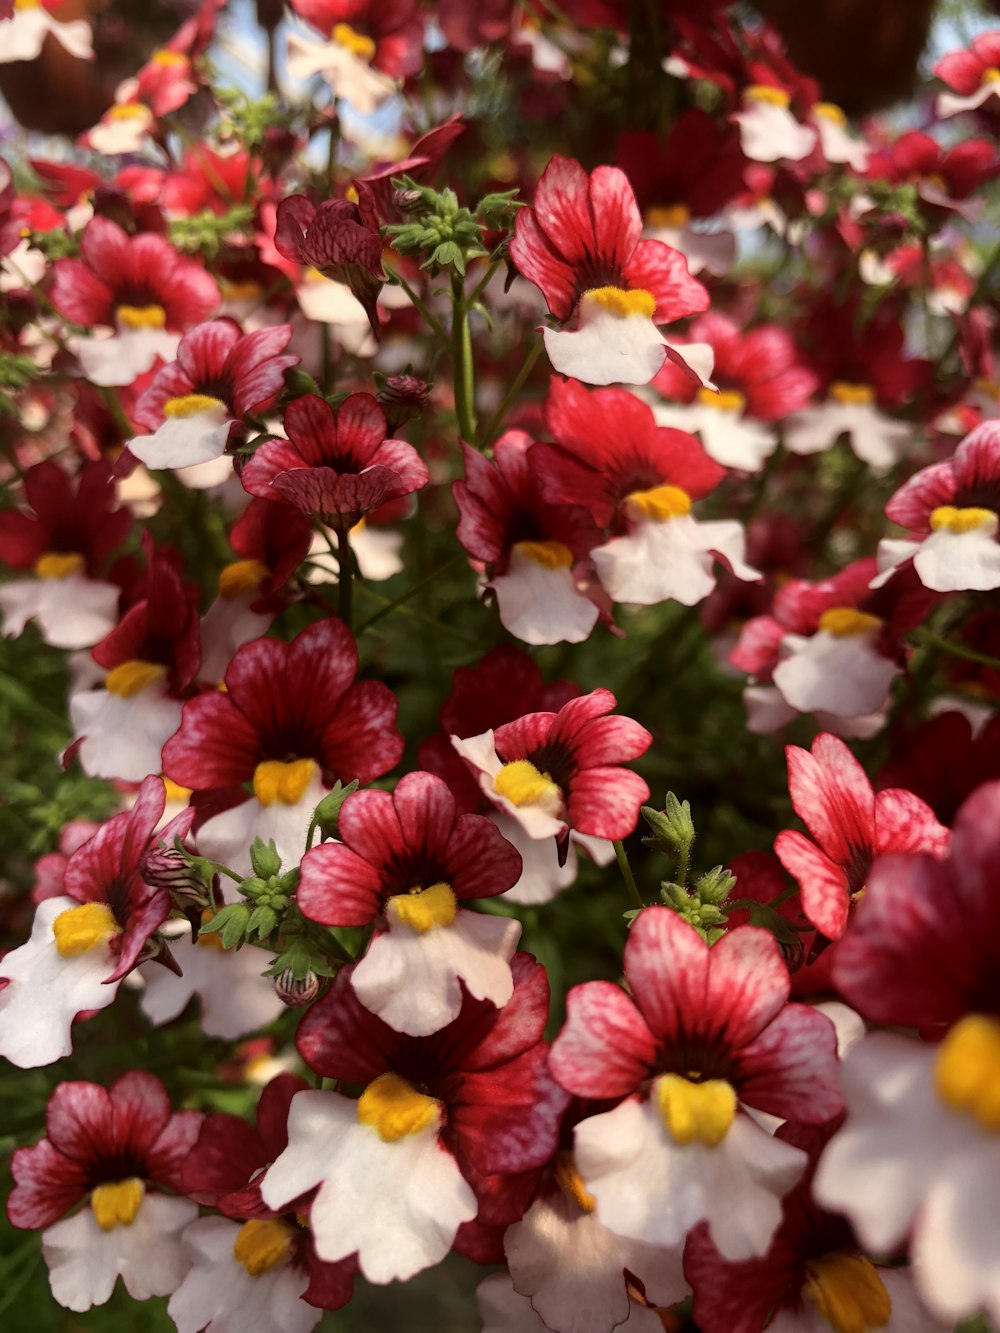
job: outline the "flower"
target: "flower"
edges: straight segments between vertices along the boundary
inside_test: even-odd
[[[566,1022],[553,1047],[549,1066],[558,1083],[579,1097],[622,1099],[614,1109],[585,1119],[576,1126],[574,1156],[585,1187],[597,1202],[597,1219],[622,1236],[666,1246],[677,1245],[695,1224],[706,1219],[714,1245],[730,1262],[764,1254],[781,1219],[780,1199],[800,1178],[807,1161],[803,1152],[768,1135],[747,1112],[747,1107],[801,1123],[821,1123],[837,1114],[842,1106],[836,1070],[836,1034],[827,1017],[805,1006],[788,1003],[789,977],[773,935],[753,926],[736,927],[710,948],[693,927],[663,906],[645,908],[631,927],[623,966],[630,993],[606,981],[575,986],[568,995]]]
[[[353,526],[368,513],[391,500],[416,491],[428,483],[428,470],[412,446],[401,440],[387,439],[385,417],[372,395],[359,393],[350,395],[336,411],[322,398],[311,394],[295,400],[285,411],[284,422],[289,441],[269,441],[260,446],[240,474],[244,486],[251,494],[268,499],[280,499],[307,514],[314,515],[331,524]]]
[[[0,608],[4,617],[4,634],[19,634],[30,619],[35,619],[43,638],[55,647],[75,649],[92,646],[115,625],[121,589],[103,578],[113,551],[124,543],[132,524],[128,508],[118,507],[110,470],[103,461],[87,462],[74,480],[54,461],[46,460],[26,471],[23,493],[32,513],[12,509],[0,514],[0,560],[15,569],[32,570],[34,577],[0,584]]]
[[[7,1203],[10,1222],[21,1229],[42,1229],[42,1246],[53,1296],[62,1306],[81,1312],[108,1301],[119,1274],[131,1296],[139,1301],[173,1292],[189,1265],[178,1234],[198,1214],[195,1203],[163,1193],[163,1188],[178,1191],[181,1168],[197,1137],[203,1116],[195,1111],[172,1112],[162,1081],[146,1071],[129,1071],[107,1089],[89,1082],[62,1082],[51,1095],[46,1114],[47,1135],[34,1146],[17,1149],[11,1162],[15,1185]],[[68,1218],[63,1214],[84,1200],[84,1207]]]
[[[343,199],[330,199],[316,205],[303,195],[289,196],[278,203],[274,244],[280,256],[319,271],[323,276],[346,284],[365,310],[373,335],[379,340],[381,331],[376,305],[378,295],[385,281],[381,263],[382,245],[374,203],[365,192],[359,191],[359,204]]]
[[[815,739],[810,753],[793,745],[786,748],[792,804],[815,838],[814,843],[797,831],[783,830],[775,840],[775,851],[784,868],[799,882],[803,909],[808,920],[828,939],[839,939],[845,928],[851,906],[863,893],[874,858],[888,852],[925,851],[940,858],[945,854],[950,836],[923,801],[904,789],[886,789],[875,793],[863,769],[842,741],[825,732]]]
[[[325,43],[308,42],[293,32],[289,35],[288,66],[291,76],[304,80],[320,72],[331,87],[335,98],[344,98],[359,115],[371,115],[381,102],[398,90],[401,78],[418,73],[421,64],[423,27],[417,0],[378,0],[294,0],[293,11],[329,37]]]
[[[4,23],[2,48],[0,46],[0,63],[19,61],[35,61],[40,55],[46,38],[50,36],[77,60],[91,60],[94,56],[92,27],[86,20],[58,21],[39,0],[13,0],[13,16]]]
[[[967,49],[950,52],[940,59],[933,69],[934,75],[953,89],[953,93],[938,93],[935,112],[940,119],[986,106],[992,98],[1000,95],[1000,33],[994,31],[980,34],[972,39]]]
[[[247,413],[260,413],[273,404],[284,384],[284,370],[299,363],[300,357],[282,354],[292,335],[291,325],[278,325],[242,335],[237,325],[229,320],[214,320],[194,327],[180,339],[176,362],[161,369],[136,402],[132,418],[150,434],[129,441],[130,453],[151,468],[181,468],[219,458],[225,451],[234,428]]]
[[[509,253],[520,272],[542,290],[552,314],[569,329],[543,331],[547,353],[556,371],[595,384],[650,382],[668,356],[700,382],[711,372],[711,360],[704,348],[688,348],[686,358],[667,343],[656,327],[705,309],[709,299],[703,286],[690,276],[684,256],[661,242],[641,239],[642,219],[628,178],[617,167],[599,166],[589,177],[578,161],[555,154],[538,182],[533,206],[519,211]]]
[[[50,298],[57,311],[75,323],[104,330],[101,336],[78,339],[77,351],[87,379],[101,386],[128,385],[139,375],[152,368],[157,356],[172,360],[182,332],[210,316],[222,300],[214,279],[196,262],[180,255],[163,236],[152,233],[131,236],[109,219],[98,216],[90,219],[81,237],[80,259],[59,259],[54,266],[54,280]]]
[[[71,1054],[71,1026],[78,1013],[105,1008],[114,1001],[120,981],[146,958],[158,956],[163,946],[153,938],[173,909],[168,891],[150,886],[142,877],[142,861],[151,846],[187,835],[194,814],[186,810],[153,838],[165,805],[165,789],[159,778],[149,777],[142,784],[134,807],[109,819],[66,860],[62,894],[44,899],[37,907],[30,940],[0,960],[0,977],[7,982],[0,991],[0,1053],[20,1068],[35,1068]]]
[[[521,872],[520,856],[486,817],[459,813],[445,783],[429,773],[405,774],[393,793],[370,791],[348,795],[338,815],[338,842],[324,844],[305,854],[296,901],[303,915],[327,925],[356,926],[377,922],[383,927],[373,938],[365,956],[352,970],[352,985],[364,1005],[399,1032],[428,1036],[459,1016],[464,993],[503,1006],[510,998],[513,986],[509,963],[520,935],[520,924],[507,918],[475,914],[458,905],[468,899],[498,895],[514,886]]]
[[[214,810],[198,827],[199,846],[203,853],[249,875],[249,846],[255,836],[275,840],[282,861],[295,865],[301,858],[313,809],[336,780],[370,782],[395,766],[403,751],[403,738],[393,725],[398,705],[389,688],[377,681],[356,682],[358,659],[354,638],[343,623],[331,617],[308,626],[290,644],[262,637],[238,649],[225,674],[225,691],[199,695],[186,703],[179,729],[163,751],[164,770],[173,780],[197,793],[212,793]],[[246,795],[243,784],[252,784],[253,795]]]

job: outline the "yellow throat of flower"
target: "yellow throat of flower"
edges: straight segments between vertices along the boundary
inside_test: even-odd
[[[279,802],[288,805],[295,805],[300,801],[318,771],[318,766],[314,760],[306,758],[288,762],[276,761],[263,761],[256,766],[253,779],[253,793],[262,805],[269,806]]]
[[[631,493],[627,498],[627,504],[637,516],[662,522],[671,519],[690,515],[692,504],[691,497],[682,488],[667,484],[663,484],[652,488]]]
[[[340,21],[334,27],[331,35],[333,41],[344,47],[360,60],[366,62],[371,62],[376,52],[376,43],[372,38],[355,30],[351,25]]]
[[[542,773],[529,760],[516,760],[504,765],[494,780],[494,791],[518,807],[540,805],[549,808],[561,804],[561,793],[558,786],[547,773]]]
[[[440,882],[423,889],[417,888],[403,894],[393,895],[386,904],[386,913],[392,921],[406,926],[417,934],[424,934],[436,928],[450,926],[455,918],[458,910],[456,896],[448,883]]]
[[[653,1094],[665,1127],[676,1143],[683,1145],[699,1142],[708,1147],[718,1146],[726,1136],[736,1115],[737,1097],[734,1087],[726,1080],[714,1079],[698,1082],[678,1074],[669,1073],[659,1077],[654,1084]]]
[[[232,600],[239,597],[256,593],[262,582],[270,576],[271,572],[267,565],[256,559],[247,559],[233,562],[223,568],[219,576],[219,595],[225,600]]]
[[[946,530],[956,534],[963,534],[980,529],[998,525],[998,515],[993,511],[983,507],[957,507],[946,505],[935,508],[930,517],[930,526],[933,531]]]
[[[105,687],[108,692],[122,698],[129,699],[140,693],[159,680],[166,674],[166,667],[162,664],[150,662],[140,659],[133,659],[120,664],[109,671],[105,681]]]
[[[198,393],[194,393],[172,398],[164,403],[162,408],[164,416],[169,419],[184,419],[202,414],[213,409],[221,407],[227,415],[229,410],[226,404],[220,399],[209,395]]]
[[[75,552],[45,552],[35,561],[34,572],[41,580],[54,580],[67,578],[80,572],[84,566],[84,558],[82,554]]]
[[[844,381],[835,381],[829,387],[829,397],[840,404],[857,406],[873,404],[876,396],[873,386],[867,384]]]
[[[565,545],[557,541],[522,541],[515,544],[514,549],[519,555],[532,562],[550,570],[571,568],[573,564],[573,556],[571,550]]]
[[[166,320],[166,311],[161,305],[151,304],[142,307],[127,305],[121,305],[117,307],[116,314],[119,325],[129,330],[161,330],[165,328]],[[116,108],[121,111],[125,108]]]
[[[419,1092],[405,1079],[389,1071],[375,1079],[366,1089],[357,1102],[357,1119],[360,1124],[374,1128],[384,1142],[396,1142],[406,1137],[420,1133],[440,1120],[440,1103],[435,1099]]]
[[[581,299],[585,307],[601,309],[620,319],[636,316],[651,318],[656,310],[656,301],[652,293],[643,289],[625,289],[612,286],[605,286],[585,291]]]
[[[750,85],[744,91],[744,97],[748,102],[768,104],[784,108],[789,108],[791,99],[790,94],[782,89],[768,85]]]
[[[821,613],[818,624],[819,630],[827,633],[836,638],[848,638],[861,636],[880,628],[883,622],[879,617],[851,607],[832,607]]]
[[[834,1252],[807,1264],[807,1279],[803,1292],[820,1314],[837,1333],[863,1333],[884,1327],[891,1317],[892,1307],[889,1295],[874,1266],[864,1257],[841,1252]]]
[[[189,63],[189,58],[182,53],[163,48],[154,52],[149,63],[162,68],[179,68],[185,66]]]
[[[280,1219],[254,1218],[244,1223],[234,1241],[233,1250],[234,1257],[251,1277],[258,1277],[283,1265],[291,1256],[294,1247],[295,1229],[292,1225]]]
[[[949,1032],[941,1045],[934,1068],[935,1087],[941,1099],[954,1110],[968,1114],[990,1133],[1000,1132],[1000,1020],[986,1015],[970,1014],[959,1021]]]
[[[90,902],[63,911],[53,921],[53,933],[57,951],[64,958],[77,957],[103,945],[115,935],[119,933],[121,928],[112,910],[106,903]]]
[[[145,1183],[137,1176],[99,1185],[91,1192],[90,1204],[98,1224],[103,1231],[110,1231],[119,1226],[129,1226],[134,1222],[143,1201],[145,1193]]]
[[[596,1212],[596,1201],[586,1188],[585,1184],[576,1167],[572,1152],[565,1150],[558,1152],[555,1164],[554,1173],[557,1181],[566,1196],[574,1202],[583,1212],[590,1213]]]
[[[646,225],[652,229],[681,229],[690,221],[691,214],[689,208],[682,203],[666,206],[653,206],[646,211]]]
[[[716,391],[703,386],[697,391],[697,400],[701,405],[711,407],[720,411],[739,412],[745,408],[746,402],[745,395],[737,390],[728,390]]]
[[[829,102],[819,102],[813,105],[813,113],[818,117],[825,119],[842,128],[846,126],[847,120],[845,112],[839,105]]]

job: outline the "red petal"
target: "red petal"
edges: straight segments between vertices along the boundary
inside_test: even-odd
[[[42,1229],[51,1225],[67,1212],[85,1195],[88,1186],[85,1168],[59,1153],[47,1139],[43,1138],[37,1145],[16,1149],[11,1160],[11,1172],[16,1183],[7,1200],[7,1214],[12,1226],[24,1229]]]
[[[634,1091],[655,1067],[657,1040],[635,1004],[619,987],[610,982],[594,981],[573,987],[568,994],[566,1021],[552,1048],[549,1067],[557,1081],[568,1091],[578,1096],[604,1099],[624,1096]]]
[[[301,874],[296,901],[305,916],[326,925],[349,926],[363,926],[374,920],[382,911],[382,878],[380,870],[346,846],[326,842],[307,853],[301,863]]]
[[[49,1100],[46,1112],[46,1130],[53,1147],[68,1158],[83,1165],[91,1164],[104,1154],[111,1155],[115,1145],[112,1102],[107,1091],[96,1084],[80,1081],[60,1083]]]
[[[875,834],[875,814],[874,793],[865,772],[843,741],[828,733],[822,733],[813,743],[811,754],[795,746],[786,747],[789,776],[789,788],[794,808],[825,852],[835,861],[847,865],[854,850],[873,847]]]
[[[679,252],[659,241],[648,239],[639,242],[624,274],[625,284],[631,289],[642,289],[650,292],[657,302],[653,318],[655,324],[664,324],[706,310],[709,303],[708,292],[701,282],[691,276],[686,258]]]
[[[839,1084],[836,1030],[830,1020],[818,1011],[805,1005],[791,1004],[785,1007],[754,1041],[740,1052],[738,1086],[740,1100],[757,1109],[795,1122],[824,1123],[843,1111],[843,1100]]]
[[[808,920],[828,939],[839,939],[845,928],[849,911],[850,889],[846,874],[840,865],[829,858],[826,853],[799,832],[786,830],[778,834],[774,844],[775,853],[785,868],[799,883],[803,910]]]

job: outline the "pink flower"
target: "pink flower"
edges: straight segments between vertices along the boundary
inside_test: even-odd
[[[826,938],[836,940],[843,934],[853,902],[863,893],[874,858],[886,852],[925,851],[940,858],[946,851],[950,835],[922,800],[903,789],[887,789],[875,794],[865,773],[844,742],[825,732],[814,740],[811,753],[792,745],[786,748],[792,804],[815,838],[815,843],[793,829],[780,832],[774,843],[776,853],[787,871],[799,882],[804,915]]]
[[[981,107],[987,107],[1000,90],[1000,78],[997,73],[1000,62],[1000,32],[993,31],[974,36],[967,49],[947,53],[933,68],[933,74],[954,90],[953,94],[942,93],[938,95],[936,107],[938,116],[942,118]],[[992,110],[998,109],[993,102]]]
[[[667,908],[656,906],[641,911],[629,934],[623,963],[629,993],[609,982],[588,982],[569,991],[566,1023],[554,1045],[549,1066],[558,1083],[578,1097],[624,1099],[613,1111],[584,1120],[576,1129],[575,1162],[606,1226],[621,1234],[657,1244],[676,1245],[697,1222],[707,1219],[714,1243],[730,1261],[764,1254],[782,1215],[778,1201],[798,1179],[805,1164],[804,1154],[773,1139],[741,1108],[749,1107],[799,1123],[821,1123],[839,1113],[842,1105],[836,1073],[836,1036],[829,1019],[804,1005],[788,1004],[789,977],[773,935],[753,926],[738,926],[710,948],[692,927]]]
[[[641,239],[642,218],[628,179],[617,167],[599,166],[589,177],[578,161],[557,155],[552,158],[537,187],[533,206],[519,211],[510,253],[520,272],[542,290],[552,314],[571,330],[544,330],[547,351],[556,371],[595,383],[648,383],[669,356],[699,380],[711,371],[710,360],[686,360],[668,345],[655,327],[706,309],[709,297],[703,286],[690,276],[684,256],[659,241]]]
[[[260,446],[241,472],[243,484],[250,493],[266,499],[278,499],[336,526],[357,524],[361,517],[389,501],[418,490],[428,482],[428,470],[411,445],[401,440],[387,439],[385,415],[371,395],[360,393],[349,396],[336,411],[317,395],[307,395],[288,405],[284,420],[288,441],[270,441]]]

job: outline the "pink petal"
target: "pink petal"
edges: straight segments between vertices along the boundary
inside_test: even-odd
[[[301,862],[301,876],[296,898],[297,904],[305,916],[326,925],[349,926],[363,926],[374,920],[382,910],[382,882],[379,870],[348,847],[331,843],[325,843],[309,851]]]
[[[587,173],[578,161],[555,153],[538,182],[532,210],[540,228],[559,256],[572,266],[579,265],[585,258],[596,255],[600,248],[595,238],[595,219],[591,209],[590,182]],[[609,200],[612,212],[609,221],[613,222],[614,198]]]
[[[654,1068],[657,1054],[657,1040],[633,1001],[617,986],[610,982],[594,981],[573,987],[568,994],[566,1021],[551,1050],[550,1067],[553,1076],[568,1091],[580,1097],[608,1098],[624,1096],[634,1091]]]
[[[666,907],[654,906],[643,910],[633,924],[625,947],[624,971],[635,1001],[651,1031],[661,1040],[671,1041],[697,1021],[703,1010],[709,970],[708,946],[693,928]]]
[[[567,805],[568,821],[571,827],[584,834],[613,840],[626,838],[635,828],[638,821],[640,807],[649,800],[650,791],[645,781],[633,772],[622,768],[598,767],[589,768],[574,776],[571,782]]]
[[[806,917],[828,939],[839,939],[846,925],[849,911],[850,891],[848,880],[842,868],[799,832],[787,830],[780,832],[774,843],[775,853],[785,868],[799,883],[803,910]]]
[[[111,1154],[115,1143],[112,1102],[107,1091],[95,1084],[81,1081],[59,1083],[50,1099],[46,1111],[46,1129],[49,1140],[59,1152],[83,1165],[91,1164],[103,1154]]]
[[[165,774],[181,785],[197,790],[235,786],[252,779],[255,767],[261,756],[259,734],[225,693],[201,694],[184,704],[180,729],[164,744],[162,760]]]
[[[177,351],[177,363],[193,383],[202,383],[220,378],[229,354],[242,338],[239,329],[235,323],[225,319],[208,321],[193,328],[182,338]]]
[[[141,1159],[145,1158],[170,1120],[171,1106],[165,1087],[159,1078],[145,1071],[133,1070],[116,1080],[109,1093],[113,1111],[115,1147],[120,1153]]]
[[[648,290],[656,300],[656,307],[653,317],[654,324],[664,324],[706,310],[709,302],[708,292],[702,284],[690,274],[686,257],[662,242],[650,239],[639,242],[625,272],[628,288]]]
[[[462,1152],[480,1173],[520,1172],[544,1165],[552,1156],[558,1145],[560,1121],[569,1099],[568,1094],[554,1082],[547,1069],[549,1049],[541,1043],[495,1069],[461,1077],[459,1094],[449,1109],[449,1129],[454,1133]]]
[[[939,857],[945,854],[951,838],[951,831],[940,823],[929,806],[912,792],[898,788],[887,788],[875,795],[875,809],[876,839],[874,849],[877,853],[923,851]]]
[[[510,244],[511,257],[521,274],[540,289],[545,297],[550,311],[558,320],[567,321],[572,314],[576,300],[576,276],[574,270],[554,249],[529,208],[518,211],[515,226],[515,234]]]
[[[842,740],[824,732],[814,741],[811,754],[795,746],[786,747],[789,775],[789,788],[794,808],[818,842],[832,859],[844,863],[849,862],[853,848],[872,847],[874,840],[874,793],[865,772]]]
[[[739,1055],[738,1087],[740,1100],[757,1109],[796,1122],[823,1123],[838,1115],[844,1106],[839,1083],[836,1029],[827,1017],[806,1005],[791,1004],[786,1006],[750,1045],[745,1046]]]
[[[43,1138],[37,1145],[16,1149],[11,1160],[11,1172],[16,1183],[8,1198],[7,1214],[12,1226],[25,1229],[42,1229],[51,1225],[72,1208],[87,1192],[87,1176],[85,1167],[60,1154],[47,1139]]]
[[[790,991],[790,978],[775,937],[767,930],[747,925],[730,931],[710,949],[708,960],[709,970],[702,1011],[711,1017],[711,1026],[733,1050],[745,1046],[783,1009]]]

